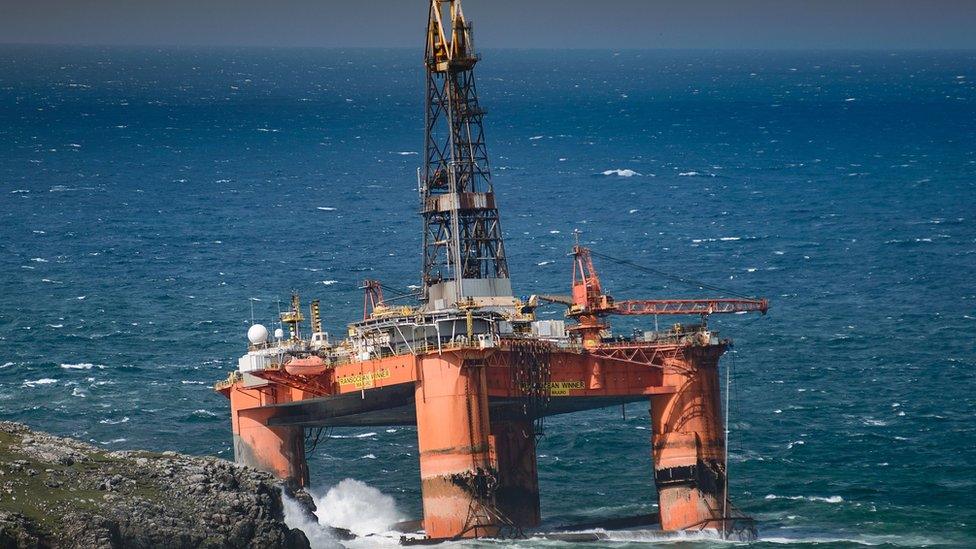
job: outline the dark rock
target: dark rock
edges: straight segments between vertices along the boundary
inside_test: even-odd
[[[236,547],[309,548],[305,534],[284,524],[283,492],[306,506],[306,513],[310,518],[315,508],[306,492],[282,485],[269,474],[208,457],[190,457],[171,452],[156,454],[144,452],[106,452],[82,442],[32,431],[17,423],[0,422],[0,453],[14,457],[4,464],[4,496],[0,501],[0,547],[171,548],[231,548]],[[18,513],[5,506],[18,502]],[[37,490],[39,480],[46,488]]]

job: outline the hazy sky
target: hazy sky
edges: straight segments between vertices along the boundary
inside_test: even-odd
[[[976,48],[976,0],[464,0],[465,12],[475,24],[475,36],[478,47],[587,48],[866,48],[892,49],[913,48]],[[340,46],[421,47],[426,16],[426,0],[30,0],[0,0],[0,43],[162,44],[203,45]]]

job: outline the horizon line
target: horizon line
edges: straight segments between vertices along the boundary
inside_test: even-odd
[[[685,52],[869,52],[877,53],[922,52],[933,52],[976,53],[976,47],[851,47],[847,46],[789,47],[780,46],[767,48],[751,47],[678,47],[670,46],[648,47],[610,47],[588,48],[560,47],[517,47],[507,46],[497,47],[491,46],[478,49],[482,51],[504,51],[627,52],[657,52],[662,51]],[[293,45],[216,44],[200,43],[108,43],[74,42],[8,42],[0,41],[0,47],[26,46],[80,48],[158,49],[235,50],[323,50],[340,51],[363,50],[396,51],[419,51],[423,48],[408,46],[379,46]]]

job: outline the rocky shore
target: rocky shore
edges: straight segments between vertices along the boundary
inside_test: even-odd
[[[285,525],[282,492],[298,501],[310,518],[315,505],[304,491],[291,491],[270,475],[217,458],[136,451],[108,452],[82,442],[34,431],[18,423],[0,422],[0,548],[15,547],[137,547],[156,548],[216,547],[308,548],[310,543],[303,532]]]

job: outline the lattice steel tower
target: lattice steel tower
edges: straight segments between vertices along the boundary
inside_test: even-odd
[[[483,112],[478,102],[473,69],[479,58],[473,51],[471,24],[464,19],[460,0],[431,0],[426,45],[426,71],[425,162],[419,175],[424,223],[423,290],[428,310],[450,308],[462,301],[483,306],[504,305],[511,300],[511,286],[491,177],[483,127]]]

